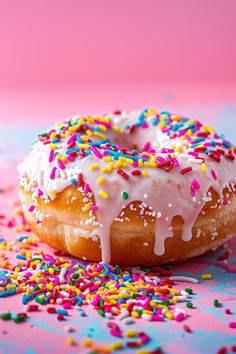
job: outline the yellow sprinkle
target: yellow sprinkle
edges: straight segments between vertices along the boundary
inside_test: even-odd
[[[203,279],[211,279],[212,278],[212,274],[208,273],[204,273],[206,274],[202,274],[201,277]]]
[[[148,171],[146,170],[142,170],[142,174],[144,177],[148,176]]]
[[[138,166],[141,167],[143,166],[143,161],[144,160],[140,159],[138,161]]]
[[[132,311],[131,314],[132,317],[136,318],[140,317],[139,313],[136,311]]]
[[[114,125],[113,127],[114,131],[119,132],[117,133],[121,133],[121,130],[119,126],[118,125]]]
[[[182,152],[182,147],[178,146],[179,147],[174,147],[175,152]]]
[[[145,349],[140,349],[138,350],[137,350],[136,354],[150,354],[151,352],[149,350]]]
[[[120,341],[118,341],[111,344],[111,349],[114,350],[118,350],[122,349],[122,342]]]
[[[99,167],[98,166],[97,164],[94,164],[90,165],[89,169],[91,170],[95,170]]]
[[[99,194],[100,196],[106,199],[108,198],[108,195],[105,191],[101,190],[100,189]]]
[[[177,296],[173,296],[172,300],[175,302],[178,302],[179,300]]]
[[[119,161],[119,160],[114,163],[114,168],[119,168],[123,165],[122,161]]]
[[[135,287],[131,284],[127,282],[125,285],[126,285],[126,287],[135,292],[137,292],[137,288]]]
[[[109,156],[104,156],[102,159],[103,161],[108,162],[112,161],[112,158]]]
[[[78,144],[78,148],[83,149],[88,149],[89,147],[89,145],[87,144]]]
[[[115,163],[111,162],[107,165],[107,169],[109,172],[113,170],[114,168],[114,164]]]
[[[104,176],[100,176],[97,180],[96,182],[99,186],[100,185],[104,182],[105,178]]]
[[[20,272],[20,267],[15,267],[15,272],[18,272],[16,273]]]
[[[9,284],[6,286],[7,290],[12,290],[16,288],[16,284]]]
[[[57,147],[57,145],[55,144],[49,144],[49,149],[51,150],[55,150]]]
[[[206,172],[207,170],[207,165],[204,163],[202,163],[201,166],[202,172]]]
[[[52,139],[56,138],[57,133],[56,132],[52,132],[50,135],[50,139]]]
[[[68,345],[72,346],[73,345],[75,344],[74,339],[71,337],[67,337],[66,341]]]
[[[67,157],[66,156],[62,156],[61,158],[62,162],[65,162],[63,163],[67,162]]]
[[[173,314],[169,311],[165,313],[165,317],[171,320],[174,318]]]
[[[126,330],[124,334],[125,334],[125,337],[136,337],[137,335],[137,331],[132,329],[128,330]]]
[[[156,115],[157,113],[155,109],[151,108],[149,108],[148,111],[149,114],[152,115]]]
[[[47,284],[46,287],[49,291],[52,291],[54,287],[53,285],[49,284]]]
[[[71,132],[75,132],[76,131],[76,127],[70,126],[69,128],[68,126],[68,130]]]
[[[96,130],[93,134],[94,136],[99,138],[100,139],[105,139],[105,138],[104,134],[103,134],[99,132],[96,132]]]
[[[187,139],[185,137],[184,135],[183,135],[178,138],[182,141]]]
[[[50,267],[48,270],[50,274],[54,274],[54,268]]]
[[[148,310],[143,310],[143,312],[144,314],[153,315],[153,312]]]
[[[52,190],[51,191],[51,195],[53,198],[54,200],[56,198],[57,194],[56,190],[54,189]]]
[[[91,347],[93,345],[93,341],[89,338],[86,338],[82,340],[84,346],[87,347]]]
[[[107,132],[107,127],[101,124],[97,126],[101,129],[99,130],[101,130],[105,132],[106,130]],[[95,136],[95,131],[94,134]],[[96,131],[96,133],[97,133],[97,132]],[[104,135],[103,134],[103,136],[104,136]]]
[[[92,204],[93,203],[86,203],[85,206],[85,210],[88,211],[89,211]]]

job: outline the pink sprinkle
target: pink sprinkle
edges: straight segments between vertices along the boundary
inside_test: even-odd
[[[189,153],[188,151],[188,154],[195,157],[196,158],[198,158],[198,154],[199,153],[190,151]]]
[[[188,143],[193,144],[193,140],[186,134],[184,134],[185,137],[188,142]]]
[[[76,134],[72,134],[70,138],[68,139],[67,144],[68,145],[69,145],[76,140]]]
[[[65,169],[65,166],[63,162],[59,159],[58,158],[57,163],[60,169],[63,169],[61,170]]]
[[[201,186],[197,180],[195,179],[194,178],[192,182],[194,186],[198,191],[201,187]]]
[[[182,321],[183,320],[185,316],[184,317],[184,313],[180,312],[176,317],[175,315],[175,320],[178,321]]]
[[[132,165],[135,169],[138,165],[138,161],[135,160]]]
[[[89,184],[87,183],[85,183],[83,193],[86,194],[88,193],[89,189]]]
[[[40,198],[43,194],[42,190],[38,189],[38,195]]]
[[[122,336],[121,332],[116,329],[111,329],[110,332],[111,335],[117,337],[121,338]]]
[[[99,295],[97,295],[92,299],[91,304],[96,307],[97,306],[99,305],[101,298],[101,296]]]
[[[146,142],[142,148],[142,152],[145,151],[147,151],[150,147],[150,142]]]
[[[212,176],[214,180],[217,180],[217,176],[215,171],[212,169],[211,172]]]
[[[90,210],[97,211],[95,210],[99,210],[98,209],[97,205],[91,205],[90,208]]]
[[[35,206],[33,205],[31,205],[28,210],[29,212],[33,212],[35,208]]]
[[[236,322],[230,322],[229,324],[229,328],[233,328],[232,329],[236,328]]]
[[[90,149],[93,153],[94,155],[101,159],[102,158],[102,154],[100,152],[96,147],[91,145],[90,148]]]
[[[152,315],[152,320],[155,321],[164,321],[164,320],[163,316],[159,315]]]
[[[74,161],[74,157],[69,155],[67,155],[67,160],[73,162]]]
[[[54,181],[55,177],[57,168],[55,167],[53,167],[50,175],[50,179],[53,179]]]
[[[225,198],[223,201],[223,205],[228,205],[228,202]]]
[[[51,150],[49,156],[49,162],[51,163],[53,161],[54,157],[54,150]]]
[[[108,128],[111,128],[111,124],[109,122],[105,122],[95,119],[94,118],[94,123],[101,125],[103,125]]]
[[[196,191],[194,186],[192,183],[191,188],[191,194],[194,198]]]

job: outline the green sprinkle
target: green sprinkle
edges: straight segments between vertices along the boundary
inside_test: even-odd
[[[187,308],[192,308],[193,306],[194,305],[190,302],[187,302],[186,305]]]
[[[124,198],[125,200],[128,199],[128,193],[124,191],[122,193],[123,200]]]
[[[121,269],[119,265],[116,265],[115,268],[115,272],[116,274],[120,274],[121,273]]]
[[[20,315],[18,316],[14,319],[15,324],[16,323],[20,323],[24,321],[25,321],[25,316],[21,315]]]
[[[169,270],[173,269],[172,268],[172,266],[167,264],[162,266],[164,267],[162,268]]]
[[[5,313],[1,315],[1,319],[4,320],[10,320],[11,318],[11,313]]]
[[[47,132],[46,132],[39,134],[43,137],[46,137],[47,136]]]
[[[79,278],[80,274],[79,273],[75,273],[71,275],[72,280],[73,279],[75,279]]]
[[[101,317],[105,317],[105,314],[103,310],[102,309],[98,309],[98,313]]]
[[[190,288],[186,288],[185,291],[186,292],[191,295],[193,292],[194,291]]]
[[[44,304],[44,300],[38,297],[36,297],[35,300],[36,302],[42,305]]]
[[[215,307],[219,307],[220,304],[219,303],[218,299],[214,299],[213,304]]]

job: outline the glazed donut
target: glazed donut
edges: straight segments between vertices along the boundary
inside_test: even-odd
[[[111,114],[80,116],[62,121],[46,132],[41,133],[33,144],[31,152],[18,167],[21,203],[25,216],[32,230],[41,239],[53,247],[84,260],[105,262],[122,265],[150,265],[180,261],[212,251],[221,246],[236,233],[236,165],[235,161],[236,149],[225,137],[216,133],[213,128],[203,125],[198,121],[167,112],[158,112],[152,108],[142,111],[123,112],[117,111]]]

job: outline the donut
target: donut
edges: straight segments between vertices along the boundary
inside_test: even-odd
[[[30,153],[18,167],[20,194],[23,211],[32,231],[43,241],[56,249],[84,260],[122,265],[143,266],[176,262],[213,251],[226,243],[236,232],[236,165],[235,160],[236,150],[232,143],[209,126],[204,125],[199,121],[168,112],[158,112],[154,109],[146,109],[142,111],[117,111],[110,114],[77,116],[58,123],[49,130],[39,134],[32,146]]]

